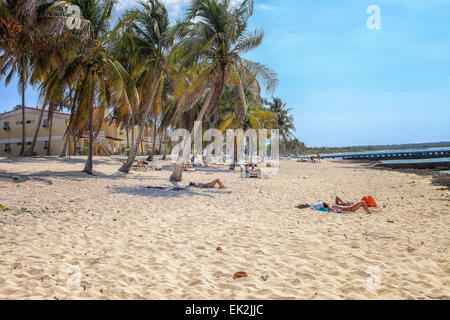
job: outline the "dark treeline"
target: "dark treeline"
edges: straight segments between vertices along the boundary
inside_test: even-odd
[[[434,142],[432,143],[425,143],[403,144],[384,145],[362,146],[334,147],[316,147],[306,148],[305,154],[325,154],[344,153],[365,152],[376,151],[393,150],[416,149],[440,148],[443,147],[450,147],[450,142]]]

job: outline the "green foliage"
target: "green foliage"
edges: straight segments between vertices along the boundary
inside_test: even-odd
[[[10,209],[6,207],[1,204],[0,205],[0,210],[3,210],[1,211],[6,212],[10,210]]]
[[[312,147],[307,149],[305,154],[311,155],[320,154],[327,154],[348,153],[352,153],[367,152],[374,151],[372,152],[380,151],[399,150],[420,149],[435,148],[450,147],[450,142],[438,142],[436,143],[427,143],[407,144],[385,145],[352,146],[346,147]]]

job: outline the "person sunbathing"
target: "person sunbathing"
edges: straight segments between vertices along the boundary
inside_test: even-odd
[[[249,166],[251,165],[247,164],[245,166],[246,173],[251,174],[249,175],[254,175],[261,176],[262,172],[261,169],[257,168],[253,167],[255,166]]]
[[[215,188],[216,185],[219,185],[219,189],[224,189],[226,188],[223,184],[219,179],[217,179],[213,181],[208,183],[200,183],[190,182],[189,186],[202,189],[203,188],[209,188],[207,189]]]
[[[335,199],[335,204],[338,205],[349,206],[354,204],[353,202],[349,201],[344,201],[340,198],[337,195]]]
[[[338,196],[337,198],[336,196],[335,205],[331,206],[328,204],[324,202],[323,204],[324,208],[328,209],[328,211],[339,212],[355,212],[361,208],[363,208],[367,214],[372,214],[366,203],[362,201],[357,203],[347,202],[342,201]]]

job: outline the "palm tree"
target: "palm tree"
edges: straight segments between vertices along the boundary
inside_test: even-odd
[[[228,88],[223,94],[219,113],[212,118],[217,118],[220,120],[213,119],[213,123],[219,122],[219,128],[222,132],[228,129],[242,129],[245,131],[249,129],[253,129],[257,131],[261,129],[269,130],[276,127],[276,115],[273,113],[261,103],[259,93],[259,87],[250,82],[246,84],[244,92],[245,92],[247,101],[250,101],[247,114],[243,120],[241,119],[239,114],[237,114],[234,105],[238,99],[237,99],[235,90]],[[236,137],[234,145],[234,153],[236,156],[238,147],[241,143],[241,137]],[[233,166],[234,169],[237,160],[235,156]],[[252,162],[251,157],[250,160]]]
[[[200,62],[203,69],[198,75],[209,89],[205,98],[201,109],[197,117],[197,121],[202,121],[207,111],[217,109],[226,85],[232,86],[237,90],[239,103],[236,104],[237,112],[241,119],[245,118],[248,108],[244,90],[243,78],[247,77],[246,73],[251,72],[266,88],[269,93],[274,91],[278,83],[277,75],[269,68],[261,64],[243,58],[240,56],[256,48],[261,44],[264,34],[263,30],[256,30],[251,33],[248,29],[248,21],[253,13],[253,1],[244,0],[241,5],[235,6],[231,0],[192,0],[184,22],[177,27],[180,40],[180,45],[185,53],[184,63],[188,65],[194,65]]]
[[[164,81],[170,73],[169,56],[173,41],[170,35],[170,23],[167,10],[163,3],[157,0],[148,0],[147,2],[139,1],[139,8],[127,12],[124,19],[130,21],[129,26],[136,49],[135,55],[137,68],[133,73],[133,78],[138,89],[140,100],[140,127],[137,139],[129,154],[127,161],[120,169],[121,172],[128,173],[135,159],[142,140],[145,127],[151,114],[155,120],[160,116],[161,110],[161,102],[164,86]],[[134,18],[129,19],[130,15]],[[154,130],[157,129],[155,124]]]
[[[30,64],[30,55],[32,51],[32,46],[34,38],[33,35],[36,25],[37,19],[37,6],[36,1],[28,0],[2,0],[0,3],[0,48],[3,52],[0,58],[0,78],[6,75],[5,84],[8,85],[12,79],[14,75],[18,74],[18,89],[22,98],[21,111],[22,109],[22,141],[19,156],[23,156],[25,148],[26,127],[25,114],[25,92],[28,84],[31,65]]]
[[[306,149],[306,146],[304,142],[302,142],[297,138],[292,138],[294,139],[289,139],[286,144],[286,151],[290,153],[291,154],[297,155],[301,153],[304,153]]]
[[[136,93],[129,79],[129,75],[119,62],[112,58],[108,45],[109,39],[121,26],[117,26],[113,30],[109,30],[113,9],[118,0],[71,0],[70,2],[80,8],[81,16],[89,25],[89,36],[86,40],[80,37],[77,50],[69,55],[68,59],[60,76],[60,81],[75,88],[75,92],[72,107],[72,114],[66,135],[87,128],[89,133],[89,149],[88,158],[83,172],[93,175],[93,152],[94,139],[99,133],[108,108],[128,103],[131,95]]]
[[[285,146],[288,139],[293,138],[293,131],[295,131],[294,119],[293,116],[289,114],[293,109],[291,108],[287,108],[287,104],[283,102],[280,98],[273,98],[273,102],[268,102],[266,103],[269,107],[272,112],[275,113],[276,117],[277,128],[280,130],[280,135],[282,138],[282,145]]]

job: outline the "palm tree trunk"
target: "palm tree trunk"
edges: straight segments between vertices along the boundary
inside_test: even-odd
[[[132,137],[131,144],[133,147],[135,144],[135,116],[133,112],[131,120],[132,130],[132,135],[131,133]]]
[[[64,145],[60,155],[61,159],[62,157],[66,157],[67,153],[67,149],[69,141],[70,135],[69,133],[66,133]]]
[[[22,83],[21,94],[22,92],[22,140],[21,149],[19,154],[19,158],[25,155],[26,132],[25,112],[25,83]],[[22,81],[25,81],[25,73],[26,72],[22,71]]]
[[[197,121],[203,121],[203,119],[207,110],[208,109],[215,91],[213,86],[210,91],[204,103],[200,112],[197,117]]]
[[[91,105],[89,113],[89,149],[88,158],[85,167],[83,171],[84,172],[88,174],[93,175],[93,152],[94,136],[93,117],[94,109],[93,105]]]
[[[138,135],[137,140],[132,149],[126,163],[119,170],[120,172],[127,173],[131,170],[132,165],[136,157],[139,147],[142,142],[142,138],[144,129],[150,113],[158,88],[159,82],[155,80],[155,82],[149,102],[145,109],[145,111],[141,119],[141,123]],[[161,75],[160,71],[156,79],[159,79]]]
[[[155,117],[154,126],[153,135],[152,148],[151,152],[147,160],[148,161],[152,162],[154,157],[156,145],[157,128],[156,123],[156,119]]]
[[[126,131],[127,147],[127,155],[129,155],[130,142],[129,139],[129,128],[128,123],[126,127]]]
[[[37,139],[40,129],[42,122],[43,116],[45,112],[45,105],[44,105],[41,110],[40,114],[33,139],[32,144],[27,154],[27,156],[33,156],[34,151]]]
[[[167,132],[167,128],[164,128],[163,133],[162,140],[161,138],[162,142],[162,146],[163,152],[161,152],[163,156],[162,159],[163,160],[165,161],[167,157],[167,145],[165,139]]]
[[[76,156],[78,155],[78,143],[79,139],[74,135],[73,136],[73,155]]]
[[[47,156],[50,156],[51,152],[51,146],[52,132],[53,122],[54,110],[54,106],[52,105],[50,105],[48,118],[49,126],[48,146],[47,152]]]
[[[160,133],[160,138],[159,142],[158,155],[161,155],[162,142],[162,138],[161,136],[164,132],[164,131],[163,129]]]

